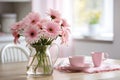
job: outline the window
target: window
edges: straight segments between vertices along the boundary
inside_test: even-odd
[[[85,36],[90,37],[88,36],[92,37],[96,37],[96,36],[100,38],[101,37],[102,39],[113,40],[113,0],[50,0],[52,1],[46,0],[33,0],[33,3],[35,2],[35,4],[33,4],[33,8],[34,11],[37,11],[41,13],[41,14],[45,13],[46,10],[50,8],[56,9],[60,11],[61,12],[63,17],[69,22],[72,28],[71,30],[72,30],[73,37],[80,38],[82,37],[80,36],[87,37]]]
[[[94,36],[106,37],[104,38],[110,37],[110,39],[113,38],[113,0],[73,0],[73,26],[75,27],[72,27],[74,37],[75,36],[80,36],[80,35],[85,36],[89,36],[96,37]]]

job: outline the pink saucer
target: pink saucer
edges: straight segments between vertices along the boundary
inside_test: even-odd
[[[77,66],[71,66],[71,65],[67,67],[68,69],[75,70],[81,70],[86,68],[90,68],[91,64],[87,63]]]

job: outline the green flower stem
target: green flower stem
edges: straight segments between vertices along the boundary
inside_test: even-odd
[[[34,69],[34,72],[36,72],[37,67],[38,69],[39,63],[40,61],[38,59],[38,64],[37,65]]]
[[[37,54],[37,52],[33,57],[32,61],[29,66],[28,68],[27,66],[27,70],[29,70],[30,67],[33,63]]]
[[[34,55],[32,60],[29,66],[28,71],[30,67],[33,66],[33,69],[36,74],[38,67],[41,71],[41,73],[46,74],[50,74],[52,69],[51,70],[52,66],[51,68],[52,64],[51,62],[48,54],[50,54],[46,51],[48,47],[48,45],[43,45],[41,46],[37,45],[32,46],[36,49],[36,54]],[[37,64],[33,65],[32,65],[35,61],[33,60],[37,60]]]
[[[42,59],[41,55],[36,54],[38,55],[34,56],[37,57],[38,63],[34,70],[35,73],[37,69],[40,65],[41,64],[42,64],[41,60],[42,62],[41,58]],[[37,51],[37,53],[38,53],[38,52]]]
[[[44,61],[43,59],[44,67],[44,71],[45,73],[49,72],[49,66],[47,58],[48,60],[48,58],[45,54],[44,56]]]
[[[50,68],[49,64],[49,60],[45,53],[42,54],[38,56],[37,54],[37,56],[38,64],[36,66],[34,70],[36,73],[37,68],[40,66],[42,66],[44,71],[44,73],[46,73],[50,71],[50,70],[49,66]]]
[[[44,64],[45,68],[44,71],[46,72],[50,71],[48,70],[49,66],[47,60],[47,58],[45,58],[44,62],[46,62],[45,66]]]

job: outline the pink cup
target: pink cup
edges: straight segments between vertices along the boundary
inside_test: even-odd
[[[102,62],[108,58],[108,54],[103,52],[91,52],[93,64],[94,64],[94,67],[98,67],[101,66]]]
[[[85,57],[80,55],[76,55],[78,56],[71,56],[69,57],[69,61],[71,65],[71,66],[78,67],[79,67],[84,64],[85,60]]]

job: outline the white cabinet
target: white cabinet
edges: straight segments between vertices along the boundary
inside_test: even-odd
[[[16,13],[17,15],[17,20],[19,20],[23,18],[27,13],[31,11],[31,6],[32,8],[31,3],[31,1],[29,0],[0,0],[0,14],[9,13]]]
[[[30,2],[32,0],[0,0],[0,2]]]

